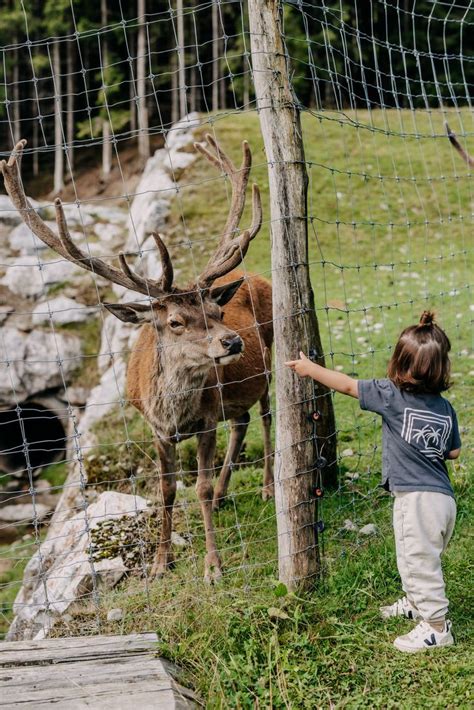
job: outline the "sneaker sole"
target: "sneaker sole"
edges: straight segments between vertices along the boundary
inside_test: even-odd
[[[454,645],[454,639],[451,640],[444,643],[431,646],[425,646],[417,648],[404,646],[403,644],[397,644],[397,639],[395,639],[393,643],[394,647],[398,650],[402,652],[409,653],[413,653],[430,651],[436,649],[440,649]]]

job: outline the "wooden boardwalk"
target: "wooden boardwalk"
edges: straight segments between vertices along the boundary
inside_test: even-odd
[[[0,642],[0,708],[30,708],[34,710],[50,705],[59,710],[81,710],[85,708],[101,710],[152,710],[186,710],[196,707],[194,694],[175,682],[167,669],[167,664],[155,656],[157,637],[153,632],[126,636],[97,636],[10,642]]]

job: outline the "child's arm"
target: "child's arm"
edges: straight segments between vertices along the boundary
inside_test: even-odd
[[[289,367],[297,374],[302,377],[308,376],[320,383],[343,394],[358,398],[358,381],[344,374],[321,366],[311,361],[300,351],[300,359],[284,363]]]
[[[451,460],[456,459],[459,457],[461,450],[461,448],[458,448],[451,451],[447,454],[446,455],[446,459],[447,459]]]

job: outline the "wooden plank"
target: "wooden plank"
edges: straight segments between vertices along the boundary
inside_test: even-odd
[[[5,667],[11,664],[16,665],[22,665],[56,663],[60,662],[105,657],[122,656],[130,654],[155,652],[158,639],[156,633],[144,633],[125,636],[98,636],[49,639],[38,641],[16,641],[0,643],[0,667]]]
[[[169,673],[168,664],[155,656],[157,637],[155,633],[113,636],[78,637],[67,639],[48,639],[41,641],[0,643],[0,708],[17,708],[24,707],[41,708],[52,705],[58,710],[81,710],[85,708],[96,708],[100,710],[129,710],[131,706],[141,710],[188,710],[195,707],[195,696],[191,691],[180,686]]]

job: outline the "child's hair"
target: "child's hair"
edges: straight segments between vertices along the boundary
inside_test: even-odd
[[[416,393],[431,393],[438,394],[450,388],[450,362],[448,354],[451,348],[450,342],[446,334],[434,321],[434,313],[430,311],[424,311],[421,316],[419,324],[410,326],[403,330],[399,338],[388,366],[387,376],[399,389]]]

